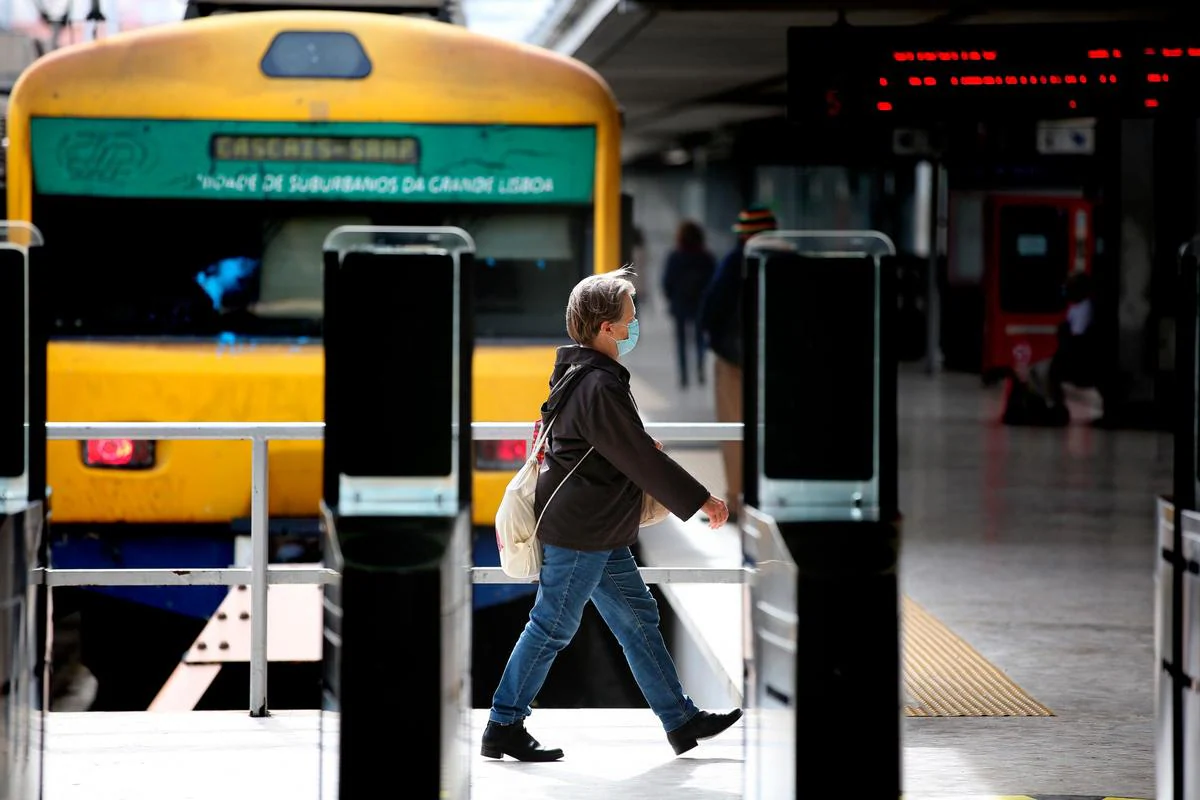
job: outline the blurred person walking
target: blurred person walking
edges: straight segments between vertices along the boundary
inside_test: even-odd
[[[675,324],[675,335],[677,350],[679,386],[685,389],[689,387],[689,367],[688,350],[695,347],[696,375],[699,385],[705,385],[705,363],[706,347],[704,331],[698,320],[702,297],[716,271],[716,260],[705,244],[705,234],[700,225],[691,220],[684,220],[678,228],[674,247],[667,257],[662,280],[662,290]]]
[[[699,322],[714,356],[714,385],[716,417],[718,422],[743,422],[743,342],[740,283],[746,241],[753,235],[778,229],[777,219],[770,210],[757,204],[741,211],[732,229],[737,237],[735,247],[722,259],[701,298]],[[731,519],[736,520],[740,512],[742,488],[742,442],[722,442],[727,495]]]

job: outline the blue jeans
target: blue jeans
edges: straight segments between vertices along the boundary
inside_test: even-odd
[[[707,351],[706,333],[695,315],[687,316],[677,314],[674,318],[675,326],[675,335],[680,383],[686,386],[689,382],[688,349],[695,347],[695,360],[698,383],[705,384],[705,358]]]
[[[509,659],[493,698],[490,721],[510,725],[532,714],[530,706],[545,681],[555,656],[569,644],[579,627],[586,604],[590,599],[621,645],[635,679],[648,704],[668,733],[683,725],[699,711],[695,704],[684,692],[660,631],[658,605],[642,578],[628,546],[609,551],[586,552],[546,545],[536,598],[527,623]]]

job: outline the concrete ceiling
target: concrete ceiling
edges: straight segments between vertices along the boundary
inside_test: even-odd
[[[837,10],[794,10],[812,4],[799,0],[661,0],[578,0],[560,3],[534,32],[534,42],[582,60],[596,69],[609,82],[625,113],[624,158],[628,160],[671,149],[704,135],[718,138],[738,123],[784,115],[786,82],[786,29],[791,26],[830,26],[838,20]],[[847,0],[846,21],[853,25],[919,25],[937,21],[968,24],[1134,19],[1159,15],[1152,0],[1129,12],[1117,8],[1082,11],[1074,0],[1046,0],[1031,8],[963,11],[942,0],[907,0],[901,9],[886,0]],[[1091,0],[1091,9],[1106,8],[1105,0]]]

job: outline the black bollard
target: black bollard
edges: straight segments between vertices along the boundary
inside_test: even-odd
[[[871,232],[836,234],[775,232],[748,241],[743,291],[745,339],[744,556],[754,571],[749,583],[747,617],[753,630],[746,658],[747,754],[745,798],[752,800],[843,794],[849,785],[862,797],[899,797],[901,790],[901,720],[898,571],[900,517],[897,496],[895,336],[891,324],[895,301],[893,275],[880,262],[894,252],[887,237]],[[852,774],[829,766],[847,763]]]
[[[0,800],[38,800],[42,797],[44,720],[48,702],[48,590],[37,578],[37,569],[45,565],[45,330],[30,310],[29,298],[36,290],[34,255],[42,242],[40,233],[29,223],[0,220]]]
[[[474,245],[467,234],[459,229],[340,228],[331,233],[325,245],[325,427],[323,524],[326,563],[341,573],[340,581],[326,586],[323,701],[321,729],[322,799],[363,800],[402,779],[404,796],[459,799],[469,795],[470,683],[470,434],[472,334],[469,278]]]

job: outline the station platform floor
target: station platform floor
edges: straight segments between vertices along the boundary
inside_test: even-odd
[[[905,665],[902,719],[905,798],[937,800],[1010,797],[1154,798],[1153,613],[1156,497],[1170,491],[1171,441],[1164,433],[1104,430],[1087,425],[1088,406],[1076,404],[1077,422],[1059,430],[1000,426],[1002,388],[983,388],[976,377],[903,368],[901,377],[900,438]],[[183,714],[53,714],[49,720],[46,800],[234,800],[269,797],[317,800],[317,712],[296,711],[254,720],[243,712],[191,712]],[[473,711],[471,800],[740,799],[743,723],[681,757],[674,757],[654,716],[646,709],[538,709],[527,724],[535,737],[568,753],[555,765],[488,761],[477,754],[487,711]],[[685,686],[706,707],[740,701],[740,586],[666,585],[659,588],[697,645],[710,677],[684,675]],[[654,421],[711,421],[712,387],[677,388],[670,329],[665,320],[643,313],[640,347],[628,359],[641,412]],[[641,554],[648,564],[732,566],[738,559],[737,531],[731,526],[713,532],[695,519],[645,530]],[[717,449],[691,446],[668,449],[711,488],[724,488]],[[941,677],[961,690],[959,702],[938,703]],[[970,683],[963,674],[986,675],[994,687]],[[1023,700],[1013,706],[996,700],[1010,694]]]
[[[336,790],[330,781],[323,796],[319,791],[319,716],[317,711],[281,711],[257,720],[240,711],[54,713],[48,723],[45,800],[262,800],[267,797],[294,800],[337,800]],[[537,713],[537,734],[543,742],[565,748],[564,760],[547,764],[487,760],[478,755],[477,745],[487,718],[487,710],[473,711],[471,749],[470,800],[738,800],[742,798],[743,758],[742,724],[677,758],[645,709],[549,709]],[[1105,795],[1011,794],[924,791],[906,788],[903,800],[1098,800]],[[407,798],[401,780],[380,788],[381,796]],[[943,761],[945,770],[971,769],[968,762]],[[906,769],[911,760],[906,747]]]
[[[901,365],[899,383],[900,498],[903,517],[901,572],[904,659],[904,787],[908,796],[1043,795],[1154,798],[1154,569],[1156,562],[1155,498],[1171,491],[1172,441],[1168,433],[1103,430],[1090,424],[1099,414],[1096,397],[1083,393],[1068,396],[1073,422],[1066,428],[1016,428],[1000,424],[1005,387],[983,387],[977,376],[951,373],[928,375],[922,365]],[[672,333],[667,319],[642,314],[643,365],[628,357],[640,408],[650,420],[712,421],[712,386],[677,388]],[[667,585],[660,588],[690,632],[708,645],[707,660],[724,668],[722,687],[740,702],[741,644],[731,608],[740,589],[733,586]],[[647,564],[734,566],[741,553],[735,530],[711,531],[694,520],[686,537],[650,527],[641,536],[641,555]],[[724,489],[724,475],[717,449],[679,448],[670,452],[717,493]],[[939,703],[934,683],[959,689],[957,702]],[[1018,695],[1016,707],[995,700],[1006,693]],[[704,701],[721,702],[717,686]]]

